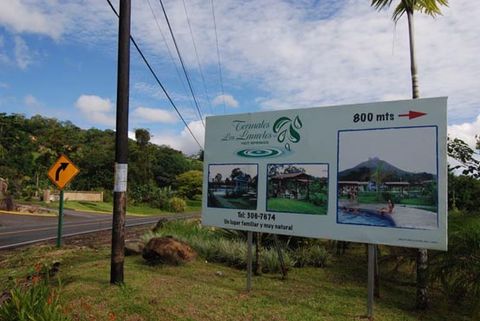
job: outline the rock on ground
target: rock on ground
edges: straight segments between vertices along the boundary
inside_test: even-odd
[[[125,243],[125,256],[130,256],[143,254],[142,253],[145,246],[144,243],[140,240],[127,240]]]
[[[179,265],[193,260],[197,255],[195,251],[187,244],[170,236],[164,237],[157,237],[150,239],[143,250],[143,258],[149,262],[155,264],[159,264]]]

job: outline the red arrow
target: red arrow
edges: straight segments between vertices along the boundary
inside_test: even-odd
[[[409,113],[407,114],[400,114],[397,116],[402,117],[408,117],[410,121],[411,118],[412,119],[426,115],[427,113],[420,112],[414,111],[409,111]]]

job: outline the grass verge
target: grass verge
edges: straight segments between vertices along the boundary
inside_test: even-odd
[[[80,211],[96,212],[101,213],[107,213],[111,214],[113,210],[113,203],[109,202],[99,202],[77,201],[65,201],[64,206],[65,209]],[[151,216],[161,214],[165,214],[172,213],[167,211],[152,207],[146,204],[137,204],[133,205],[127,205],[127,212],[130,214],[140,216]],[[201,201],[199,205],[196,201],[187,202],[186,212],[195,212],[200,211],[201,207]],[[58,202],[52,202],[48,204],[49,208],[58,208],[59,205]]]
[[[366,311],[366,263],[363,246],[357,245],[350,249],[348,255],[335,257],[335,264],[323,269],[313,268],[292,268],[287,280],[281,280],[280,275],[264,275],[253,278],[253,292],[245,293],[245,272],[218,264],[208,263],[200,259],[188,264],[176,267],[146,265],[141,257],[127,257],[125,263],[125,286],[112,286],[109,282],[109,247],[94,249],[68,246],[62,249],[46,246],[37,246],[26,249],[0,254],[0,284],[5,284],[5,277],[13,270],[25,272],[39,260],[53,259],[62,261],[60,276],[62,283],[60,301],[64,312],[74,320],[104,321],[109,320],[144,321],[202,320],[222,321],[267,320],[287,321],[326,320],[346,321],[363,319]],[[375,320],[394,321],[406,321],[469,320],[460,305],[451,306],[433,291],[431,310],[421,312],[412,309],[415,292],[414,287],[383,281],[381,291],[381,298],[375,301]]]

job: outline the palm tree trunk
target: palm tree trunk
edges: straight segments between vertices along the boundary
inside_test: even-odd
[[[419,309],[426,309],[428,306],[428,290],[427,286],[428,282],[428,253],[426,249],[418,249],[416,259],[416,297],[416,307]],[[410,53],[411,74],[412,86],[412,98],[414,99],[419,98],[418,77],[415,55],[414,30],[414,26],[413,11],[407,10],[408,25],[409,31]]]
[[[415,54],[414,31],[414,24],[413,13],[408,10],[407,11],[408,25],[409,31],[410,53],[411,76],[412,84],[412,98],[414,99],[419,98],[418,76],[417,69]]]

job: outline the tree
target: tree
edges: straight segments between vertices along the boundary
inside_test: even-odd
[[[379,163],[373,174],[373,177],[375,181],[376,187],[376,195],[378,201],[380,201],[380,189],[381,185],[383,182],[385,175],[383,168],[383,163]]]
[[[288,165],[284,170],[284,172],[285,174],[290,173],[305,173],[305,169],[303,168],[299,168],[293,165]]]
[[[237,177],[239,176],[243,176],[244,175],[243,171],[239,168],[235,168],[231,171],[231,175],[230,176],[232,180]]]
[[[131,157],[135,165],[132,168],[132,175],[130,176],[136,175],[136,183],[144,185],[149,185],[153,181],[151,153],[150,150],[150,141],[151,137],[149,131],[146,129],[141,128],[139,129],[135,129],[136,148],[131,149],[132,157]]]
[[[400,0],[394,11],[392,18],[396,24],[406,12],[408,23],[409,34],[410,56],[411,77],[412,85],[412,98],[414,99],[419,98],[418,77],[415,53],[414,32],[414,22],[413,15],[415,11],[434,17],[441,15],[440,6],[448,6],[448,0]],[[420,309],[426,309],[428,306],[428,294],[427,290],[428,274],[428,254],[426,249],[419,249],[417,255],[417,285],[416,306]],[[372,0],[371,4],[375,9],[380,10],[390,6],[394,0]]]
[[[467,145],[463,140],[457,138],[451,139],[449,136],[447,139],[447,147],[448,155],[458,161],[460,163],[457,165],[449,168],[450,172],[457,169],[462,169],[462,174],[465,175],[471,176],[475,178],[480,178],[480,161],[475,158],[475,154],[474,150]],[[479,147],[480,141],[477,141],[477,148]]]
[[[149,131],[146,129],[141,128],[139,129],[135,129],[135,138],[138,144],[143,147],[147,146],[151,138]]]
[[[201,171],[192,170],[181,174],[176,177],[175,185],[176,185],[178,189],[178,193],[182,196],[192,199],[196,195],[202,195],[202,183],[203,175]]]

